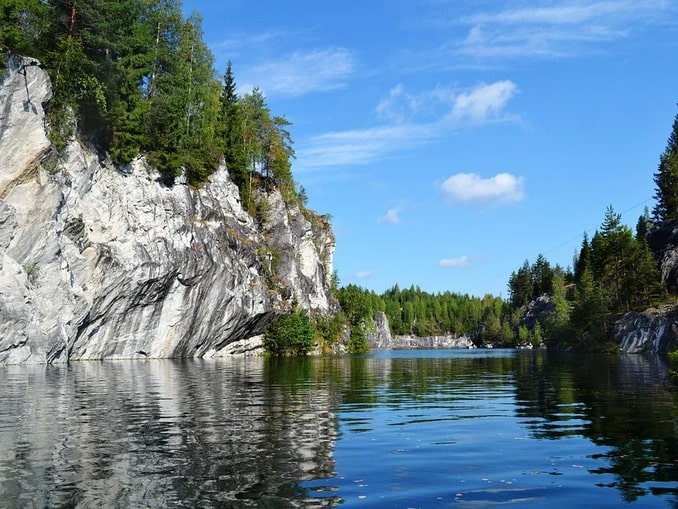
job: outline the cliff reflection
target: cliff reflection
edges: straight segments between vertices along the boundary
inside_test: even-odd
[[[369,356],[292,359],[239,359],[174,361],[74,363],[70,366],[4,366],[0,371],[0,504],[4,507],[329,507],[364,500],[417,501],[428,507],[425,496],[432,492],[450,502],[460,493],[469,500],[510,501],[519,487],[545,497],[548,507],[570,507],[572,494],[606,498],[610,487],[625,499],[667,502],[677,507],[678,457],[678,395],[667,390],[654,360],[636,356],[609,357],[563,356],[539,351],[378,352]],[[564,450],[571,452],[581,466],[566,494],[538,475],[546,463]],[[502,492],[489,482],[516,482]],[[549,475],[563,475],[553,467]]]
[[[162,507],[172,506],[209,507],[293,507],[292,498],[304,498],[297,481],[333,472],[332,448],[336,433],[332,409],[335,405],[330,391],[277,381],[262,359],[218,362],[172,361],[97,363],[77,363],[70,366],[23,367],[0,369],[1,386],[6,388],[0,402],[12,406],[3,413],[0,431],[0,498],[7,507]],[[288,379],[304,375],[303,365],[284,371]]]

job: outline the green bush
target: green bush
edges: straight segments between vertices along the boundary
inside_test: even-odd
[[[264,333],[263,341],[266,352],[272,355],[306,355],[313,345],[313,341],[315,333],[313,325],[307,314],[298,310],[293,312],[275,317],[267,327]]]
[[[330,315],[320,316],[314,321],[314,325],[317,341],[323,346],[323,350],[330,350],[340,339],[346,325],[346,318],[344,314],[340,312]]]
[[[369,352],[369,345],[367,341],[366,331],[364,325],[360,325],[352,327],[348,344],[348,352],[352,354],[360,354]]]

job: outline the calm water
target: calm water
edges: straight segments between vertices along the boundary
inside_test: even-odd
[[[581,507],[678,508],[678,396],[665,388],[661,362],[637,356],[613,357],[570,357],[533,351],[386,351],[362,357],[332,357],[275,360],[255,359],[79,363],[68,366],[0,367],[0,507],[81,507],[365,507],[412,508],[459,507]]]

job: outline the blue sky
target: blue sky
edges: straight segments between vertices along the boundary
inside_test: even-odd
[[[654,175],[678,108],[678,0],[539,0],[392,0],[338,1],[184,0],[185,12],[195,9],[202,14],[205,39],[216,57],[216,69],[222,74],[230,59],[241,94],[259,86],[273,113],[289,119],[297,157],[293,165],[294,178],[307,190],[310,208],[331,216],[336,238],[335,266],[342,285],[353,283],[380,293],[397,283],[404,288],[414,284],[427,291],[508,297],[507,282],[512,271],[543,253],[553,265],[570,266],[585,231],[592,235],[610,204],[633,229],[645,206],[654,207]]]

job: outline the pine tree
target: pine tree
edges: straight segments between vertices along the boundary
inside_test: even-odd
[[[656,203],[653,212],[655,222],[660,223],[673,220],[678,218],[678,114],[674,119],[672,131],[668,139],[666,148],[663,154],[661,154],[658,169],[654,176],[654,180],[656,187],[655,195]]]

